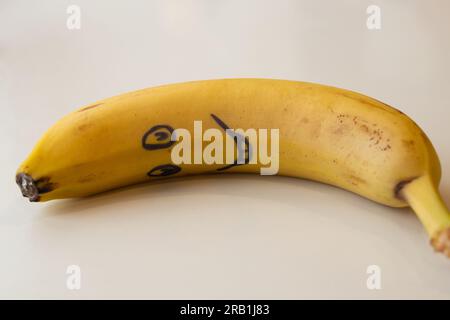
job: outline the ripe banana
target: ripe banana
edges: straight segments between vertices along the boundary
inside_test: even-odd
[[[194,121],[202,119],[204,128],[279,128],[279,174],[309,179],[341,187],[377,202],[394,207],[411,206],[423,224],[435,249],[450,257],[450,214],[437,190],[441,175],[439,160],[431,142],[419,127],[405,114],[375,99],[350,91],[316,84],[292,81],[261,79],[225,79],[182,83],[145,89],[102,100],[77,110],[63,118],[47,131],[17,171],[16,180],[24,196],[33,201],[46,201],[59,198],[82,197],[119,187],[171,175],[177,176],[216,172],[257,172],[261,166],[253,164],[223,166],[217,165],[173,165],[170,156],[174,141],[169,140],[173,128],[185,128],[192,131]]]

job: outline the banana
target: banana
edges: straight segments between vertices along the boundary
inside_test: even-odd
[[[279,175],[305,178],[340,187],[382,204],[393,207],[411,206],[423,224],[435,249],[450,257],[450,215],[438,191],[441,171],[438,157],[430,141],[421,129],[407,116],[400,111],[372,98],[351,91],[312,83],[265,79],[224,79],[188,82],[149,88],[101,100],[81,108],[64,117],[46,132],[16,172],[16,181],[25,197],[40,202],[63,198],[82,197],[119,187],[165,177],[217,172],[257,173],[261,166],[257,164],[227,165],[185,164],[178,166],[171,161],[171,150],[177,144],[169,138],[175,127],[194,132],[194,121],[201,120],[204,129],[213,128],[224,130],[228,128],[279,128]]]

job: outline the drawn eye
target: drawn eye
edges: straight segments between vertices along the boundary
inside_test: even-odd
[[[163,164],[165,165],[160,165],[155,167],[146,174],[151,177],[166,176],[173,175],[181,171],[181,167],[171,164]]]
[[[170,140],[172,133],[175,130],[171,126],[167,125],[155,125],[145,133],[142,139],[142,147],[147,150],[154,150],[167,148],[171,146],[175,141]]]

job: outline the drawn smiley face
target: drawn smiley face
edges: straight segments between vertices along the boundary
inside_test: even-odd
[[[141,143],[143,148],[146,150],[151,151],[162,149],[170,148],[176,141],[171,140],[171,137],[174,130],[170,125],[160,124],[152,127],[143,135]],[[159,165],[151,169],[147,174],[150,177],[164,177],[176,174],[181,171],[181,167],[170,163]],[[245,156],[244,163],[238,163],[237,159],[233,163],[216,170],[219,171],[223,171],[236,166],[249,163],[250,153],[251,148],[247,136],[244,141],[245,144],[243,152]],[[226,132],[230,127],[218,117],[213,114],[210,115],[217,124]],[[236,144],[237,144],[237,137],[233,137]]]

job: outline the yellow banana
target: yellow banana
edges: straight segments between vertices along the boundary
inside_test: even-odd
[[[450,256],[450,214],[439,194],[440,164],[432,144],[420,128],[408,117],[401,112],[375,99],[350,91],[316,84],[292,81],[261,79],[225,79],[192,82],[156,87],[133,92],[102,100],[77,110],[63,118],[47,131],[17,171],[16,180],[23,194],[32,201],[47,201],[53,199],[85,196],[115,188],[171,175],[176,176],[191,174],[218,172],[258,172],[260,164],[228,165],[185,164],[178,166],[171,162],[171,150],[175,145],[170,136],[175,127],[194,132],[194,121],[202,121],[203,129],[250,128],[279,128],[279,174],[315,180],[343,188],[380,203],[394,207],[411,206],[422,222],[435,249]]]

